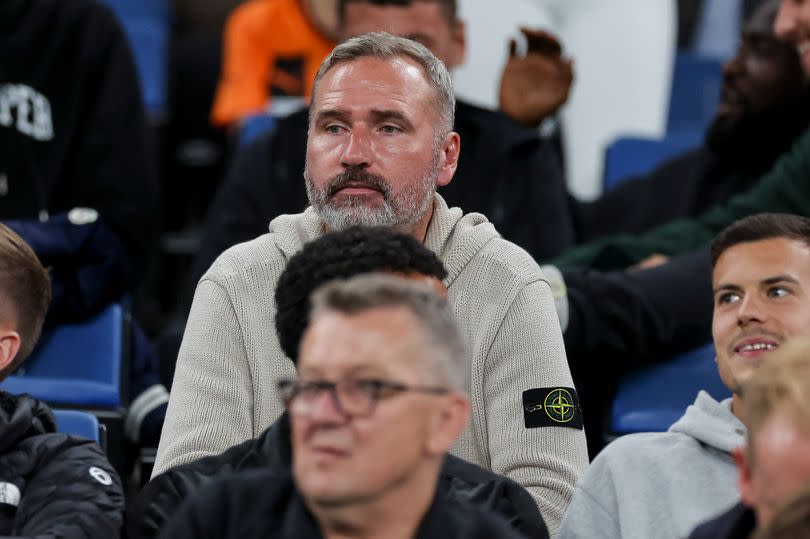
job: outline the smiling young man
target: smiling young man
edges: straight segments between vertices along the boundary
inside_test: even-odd
[[[739,498],[735,483],[736,473],[732,452],[744,443],[746,431],[740,389],[753,375],[760,363],[769,359],[773,351],[793,337],[810,335],[810,219],[784,214],[761,214],[738,221],[719,234],[712,246],[714,309],[712,330],[720,376],[733,395],[719,403],[702,390],[683,416],[665,433],[642,433],[622,437],[606,447],[595,459],[578,484],[562,526],[561,537],[685,537],[699,523],[733,505]]]
[[[742,539],[766,537],[794,538],[807,537],[807,533],[788,529],[791,523],[798,525],[803,519],[805,530],[807,526],[807,512],[798,510],[798,503],[801,498],[806,509],[810,485],[810,339],[804,337],[793,339],[781,346],[742,388],[744,398],[741,402],[741,410],[748,426],[748,433],[745,447],[738,448],[735,454],[739,470],[739,486],[741,502],[725,513],[703,524],[690,535],[690,539]],[[788,288],[795,289],[801,286],[793,283]],[[785,299],[793,294],[785,293]]]
[[[286,263],[308,241],[351,225],[386,225],[411,235],[437,254],[447,269],[448,298],[470,349],[469,387],[473,403],[473,420],[452,453],[516,481],[530,491],[552,533],[558,526],[577,478],[588,464],[581,412],[568,368],[550,287],[535,261],[523,250],[501,238],[484,216],[449,208],[434,189],[452,181],[460,150],[459,135],[452,131],[454,106],[451,78],[443,63],[420,44],[380,32],[353,38],[338,46],[322,65],[313,91],[304,177],[311,204],[302,214],[281,216],[272,221],[269,233],[226,251],[203,277],[198,286],[180,352],[166,422],[157,455],[155,474],[256,437],[283,412],[272,380],[296,375],[272,331],[275,308],[273,292]],[[536,407],[561,388],[568,397],[567,414],[558,418]]]

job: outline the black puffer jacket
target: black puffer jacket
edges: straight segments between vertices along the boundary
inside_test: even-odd
[[[253,470],[282,474],[289,473],[291,466],[290,427],[286,412],[259,437],[235,446],[220,455],[207,457],[174,468],[154,478],[130,505],[127,512],[126,536],[130,539],[156,538],[184,501],[203,487],[234,472]],[[514,481],[453,456],[448,455],[445,460],[439,479],[439,490],[451,498],[497,514],[508,521],[516,531],[529,538],[544,539],[550,536],[537,506],[527,491]]]
[[[123,518],[124,498],[120,480],[96,443],[92,441],[57,433],[53,416],[45,404],[26,395],[16,397],[0,390],[0,536],[18,536],[42,538],[87,538],[112,539],[119,537]]]

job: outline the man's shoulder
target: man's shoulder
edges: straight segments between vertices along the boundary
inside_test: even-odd
[[[694,438],[679,432],[641,432],[620,436],[606,446],[596,458],[605,460],[623,459],[629,454],[634,454],[642,457],[647,455],[660,456],[661,448],[673,448],[680,444],[694,442]]]
[[[452,259],[454,255],[458,256],[459,248],[463,252],[467,252],[469,257],[464,268],[477,270],[483,267],[487,269],[492,277],[501,281],[514,281],[524,284],[528,284],[545,279],[536,261],[521,247],[503,238],[494,228],[492,224],[481,218],[479,214],[470,213],[463,216],[456,226],[451,242],[459,245],[448,258]]]
[[[249,506],[255,507],[258,499],[263,511],[268,517],[277,512],[282,511],[282,507],[288,503],[295,493],[295,487],[291,472],[288,470],[259,468],[239,471],[215,478],[206,485],[200,498],[210,500],[221,497],[227,498],[231,507],[242,508]]]
[[[248,277],[261,280],[263,278],[277,279],[286,264],[287,259],[301,248],[306,241],[313,239],[312,220],[307,212],[297,214],[277,216],[272,222],[268,232],[251,240],[237,244],[225,250],[215,261],[201,279],[209,279],[221,284],[232,279]]]
[[[685,463],[693,465],[698,463],[694,460],[705,451],[702,445],[692,437],[680,432],[644,432],[621,436],[610,443],[596,456],[584,477],[593,479],[615,474],[617,480],[628,479],[633,476],[650,478],[661,475],[668,476],[672,473],[680,473],[684,471],[681,466]],[[670,466],[662,465],[666,459]],[[656,474],[648,473],[652,471]]]

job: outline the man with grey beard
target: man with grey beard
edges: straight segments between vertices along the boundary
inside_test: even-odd
[[[459,322],[468,350],[469,374],[465,374],[472,401],[472,421],[454,447],[452,453],[512,479],[529,489],[553,536],[571,497],[575,482],[588,464],[578,398],[569,371],[551,290],[537,264],[524,250],[502,239],[484,216],[448,207],[435,189],[452,181],[460,151],[460,136],[452,130],[455,106],[451,79],[444,65],[423,46],[382,32],[353,38],[338,46],[322,65],[315,82],[309,120],[305,178],[310,205],[303,213],[274,218],[268,234],[225,251],[199,282],[178,359],[167,417],[158,451],[154,474],[203,456],[217,454],[264,431],[283,412],[274,380],[296,377],[293,363],[284,356],[273,330],[275,285],[287,261],[307,242],[329,231],[356,225],[388,225],[415,237],[438,255],[447,269],[448,302]]]

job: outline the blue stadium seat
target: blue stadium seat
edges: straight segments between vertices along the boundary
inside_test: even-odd
[[[722,61],[715,58],[707,57],[690,52],[679,52],[676,57],[673,75],[668,115],[667,128],[667,133],[696,130],[702,133],[708,126],[714,117],[722,86]]]
[[[86,412],[71,410],[54,410],[53,413],[56,420],[58,432],[79,436],[93,440],[99,443],[101,442],[100,427],[98,420],[94,415]]]
[[[103,3],[109,7],[122,19],[129,17],[145,17],[167,22],[171,20],[171,0],[103,0]]]
[[[169,25],[167,21],[145,17],[127,16],[122,19],[123,27],[131,45],[141,86],[144,105],[148,116],[153,120],[160,119],[166,114],[168,95],[168,69]]]
[[[112,304],[97,315],[82,323],[60,326],[44,333],[32,354],[16,373],[0,384],[0,388],[14,394],[27,393],[48,403],[82,407],[118,410],[125,404],[124,375],[125,354],[127,349],[125,316],[120,305]]]
[[[673,423],[683,415],[688,405],[693,403],[700,389],[706,391],[717,400],[728,398],[731,394],[721,381],[715,360],[714,346],[710,343],[666,362],[625,375],[621,381],[612,408],[611,426],[612,434],[617,435],[639,432],[649,432],[664,431]]]
[[[603,192],[609,190],[625,179],[650,172],[658,165],[664,161],[701,145],[704,136],[702,131],[685,131],[675,134],[670,134],[661,139],[653,139],[629,137],[619,138],[606,149],[603,184]]]
[[[239,147],[244,147],[248,145],[261,135],[274,131],[277,120],[275,116],[268,114],[257,114],[245,118],[239,131],[238,136],[238,143]]]

